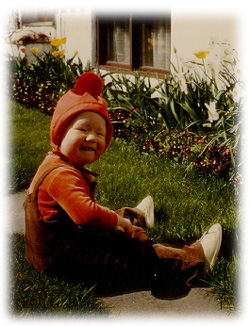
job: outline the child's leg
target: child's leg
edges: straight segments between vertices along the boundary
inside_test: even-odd
[[[134,234],[132,238],[126,238],[123,233],[118,234],[114,231],[110,231],[105,235],[100,237],[99,231],[91,236],[89,231],[83,238],[85,243],[88,238],[92,239],[86,247],[86,243],[81,247],[90,248],[86,251],[85,262],[83,265],[88,264],[92,265],[93,269],[90,269],[90,276],[96,275],[99,280],[98,284],[109,284],[108,279],[111,283],[120,284],[123,282],[129,286],[137,282],[141,284],[151,284],[153,294],[161,296],[179,296],[181,293],[188,292],[192,285],[198,278],[203,270],[204,264],[204,252],[203,248],[205,240],[197,241],[189,246],[185,245],[180,248],[177,248],[171,245],[153,244],[149,239],[148,235],[143,231]],[[130,208],[126,207],[117,211],[121,216],[129,218],[133,224],[139,223],[142,226],[144,214],[136,208]],[[214,243],[214,239],[208,239],[212,236],[208,234],[207,237],[209,243]],[[215,251],[212,245],[212,252]],[[140,282],[141,278],[144,281]]]
[[[184,292],[188,292],[191,286],[200,278],[206,278],[207,274],[212,272],[219,252],[222,240],[222,229],[220,224],[216,223],[207,230],[199,240],[189,246],[185,245],[180,248],[177,248],[170,245],[154,244],[152,246],[157,256],[158,260],[155,261],[152,283],[152,290],[153,294],[161,296],[180,295]]]
[[[197,241],[189,246],[185,245],[180,248],[177,248],[170,245],[154,244],[153,247],[159,259],[156,263],[154,269],[152,281],[152,293],[157,296],[166,296],[170,297],[172,296],[176,297],[188,293],[191,287],[199,278],[202,272],[204,264],[204,254],[201,242]]]
[[[180,271],[183,271],[191,267],[196,266],[201,263],[204,263],[204,254],[202,246],[200,242],[201,241],[197,241],[195,242],[189,246],[185,245],[180,248],[177,248],[170,245],[156,244],[152,245],[159,259],[164,260],[175,260],[180,261]]]
[[[152,274],[152,293],[160,295],[180,295],[181,292],[188,292],[193,284],[199,280],[199,278],[205,278],[207,271],[211,270],[218,254],[221,241],[221,229],[217,224],[210,228],[209,235],[206,235],[206,239],[203,238],[189,246],[185,245],[180,248],[177,248],[171,245],[155,244],[151,244],[157,258],[155,259],[153,264],[154,266]],[[145,226],[143,216],[144,214],[137,208],[124,208],[118,211],[119,214],[130,219],[132,223],[143,227]],[[133,237],[138,239],[141,243],[149,244],[148,243],[149,238],[145,232],[134,233]]]
[[[182,275],[182,283],[186,277],[186,281],[184,283],[188,290],[197,278],[198,272],[202,271],[202,268],[204,264],[204,255],[203,248],[200,242],[197,241],[189,246],[187,245],[177,248],[172,245],[154,244],[150,244],[152,247],[155,254],[154,264],[158,274],[163,274],[165,269],[165,278],[167,278],[167,273],[170,276],[176,273],[176,275]],[[132,224],[141,226],[145,228],[144,215],[138,208],[132,208],[126,207],[117,211],[118,214],[125,218],[129,218]],[[138,239],[141,243],[144,243],[147,247],[149,244],[149,238],[145,232],[142,235],[140,232],[134,234],[133,237]]]

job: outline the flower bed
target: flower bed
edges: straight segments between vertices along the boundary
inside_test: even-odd
[[[156,87],[152,87],[149,75],[142,75],[135,71],[133,75],[127,76],[123,74],[111,73],[102,74],[98,69],[94,70],[104,79],[104,86],[102,96],[108,101],[110,113],[114,126],[114,137],[122,138],[138,147],[140,153],[149,153],[153,152],[159,155],[167,155],[172,159],[183,163],[188,167],[195,167],[199,174],[209,174],[222,176],[233,180],[237,179],[237,158],[239,154],[240,132],[240,113],[243,101],[241,91],[242,85],[236,52],[227,45],[214,42],[211,46],[211,51],[206,51],[194,53],[195,60],[187,62],[180,62],[175,49],[177,65],[172,64],[172,70],[169,76],[159,81]],[[82,63],[75,53],[71,59],[66,60],[64,55],[66,38],[50,40],[52,50],[40,57],[36,56],[36,47],[30,50],[36,59],[35,63],[29,63],[24,55],[27,50],[22,48],[19,58],[10,60],[11,66],[11,72],[9,90],[12,99],[29,107],[36,107],[43,112],[52,114],[56,104],[61,95],[74,86],[75,81],[82,72],[93,68],[89,65],[83,69]]]

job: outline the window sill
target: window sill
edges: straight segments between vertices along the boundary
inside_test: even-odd
[[[148,67],[142,67],[139,69],[137,69],[131,70],[128,65],[119,64],[115,65],[114,63],[110,64],[104,65],[99,65],[99,68],[102,70],[119,73],[123,73],[132,75],[134,72],[139,70],[142,76],[146,75],[147,73],[150,77],[157,78],[158,78],[162,79],[170,76],[170,71],[168,70],[156,68]]]

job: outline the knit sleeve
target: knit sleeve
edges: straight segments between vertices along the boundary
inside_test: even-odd
[[[88,185],[83,176],[77,171],[67,169],[62,167],[53,171],[47,176],[43,182],[43,189],[45,187],[48,194],[70,217],[77,225],[87,225],[103,229],[114,228],[117,224],[117,214],[113,211],[95,202],[90,198]]]

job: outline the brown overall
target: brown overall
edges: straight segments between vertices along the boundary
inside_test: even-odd
[[[55,164],[45,171],[37,181],[31,194],[28,194],[24,203],[26,226],[25,242],[26,246],[26,257],[29,263],[36,269],[42,271],[46,274],[62,274],[74,278],[82,278],[91,284],[98,284],[98,289],[102,292],[118,291],[139,288],[151,287],[153,294],[160,296],[175,296],[188,291],[201,270],[204,260],[202,246],[198,240],[193,245],[180,248],[174,248],[170,246],[160,246],[151,242],[145,233],[135,235],[131,238],[125,237],[123,233],[118,233],[114,230],[102,231],[88,227],[76,225],[64,211],[60,210],[60,220],[53,222],[44,221],[38,210],[36,199],[39,186],[47,175],[54,169],[65,164]],[[131,208],[122,208],[116,212],[122,216],[130,219],[133,224],[139,222],[144,227],[139,210]],[[96,183],[85,178],[90,187],[90,195],[93,201]]]

